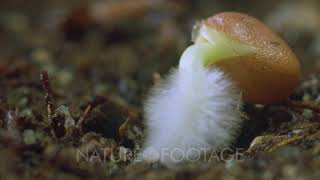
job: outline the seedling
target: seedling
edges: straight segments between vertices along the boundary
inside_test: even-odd
[[[158,160],[166,164],[175,163],[182,160],[192,160],[205,151],[220,151],[230,146],[234,141],[243,121],[239,107],[239,101],[244,100],[245,102],[265,104],[277,103],[287,99],[297,85],[300,77],[300,65],[295,55],[282,39],[261,22],[254,18],[244,14],[227,12],[218,14],[198,23],[195,27],[193,34],[194,44],[187,48],[180,59],[179,68],[173,71],[170,76],[155,86],[145,104],[145,114],[148,130],[146,148],[138,158],[150,161]]]
[[[227,12],[229,13],[221,13],[207,19],[197,24],[193,34],[194,44],[186,50],[184,54],[188,54],[191,51],[195,51],[202,56],[207,56],[204,58],[196,58],[196,60],[202,59],[203,63],[206,67],[217,67],[224,71],[233,81],[237,85],[239,90],[243,92],[243,97],[246,102],[265,104],[270,104],[280,102],[286,99],[292,92],[298,84],[300,76],[300,64],[296,56],[288,46],[279,36],[258,20],[245,14],[235,13]],[[186,58],[182,58],[180,62],[180,68],[192,62]]]

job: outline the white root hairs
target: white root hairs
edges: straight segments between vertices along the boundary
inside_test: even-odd
[[[145,115],[147,128],[147,139],[145,144],[145,148],[137,158],[147,161],[159,161],[165,164],[171,164],[183,160],[187,160],[199,154],[194,150],[207,150],[218,151],[228,147],[232,144],[241,125],[242,120],[238,108],[240,101],[239,93],[234,88],[231,81],[226,78],[222,72],[216,69],[209,70],[198,63],[194,63],[191,68],[182,68],[172,71],[168,78],[164,80],[155,86],[145,104]]]

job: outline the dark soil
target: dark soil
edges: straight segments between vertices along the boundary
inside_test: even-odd
[[[163,0],[160,4],[131,7],[135,5],[121,7],[125,13],[114,13],[111,18],[93,20],[88,17],[88,10],[96,3],[89,1],[68,1],[56,0],[36,1],[4,0],[0,7],[0,179],[138,179],[219,179],[294,179],[315,179],[320,176],[320,138],[320,118],[318,108],[320,101],[320,60],[320,40],[319,36],[320,24],[320,5],[318,1],[259,1],[253,0],[243,1],[201,0]],[[144,129],[142,111],[142,105],[145,95],[154,82],[176,65],[182,52],[190,43],[190,34],[195,21],[218,12],[230,10],[244,12],[259,18],[280,34],[296,52],[302,64],[303,76],[300,85],[290,99],[296,101],[298,105],[286,104],[265,106],[249,104],[245,105],[247,120],[234,148],[242,148],[243,159],[226,162],[215,161],[182,164],[172,169],[159,165],[133,162],[135,155],[130,152],[140,150],[144,137]],[[104,0],[105,4],[118,4],[123,1]],[[117,6],[107,6],[119,11]],[[145,2],[138,0],[137,4]],[[48,73],[48,82],[45,77]]]

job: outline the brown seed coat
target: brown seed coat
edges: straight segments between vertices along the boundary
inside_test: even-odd
[[[230,12],[225,12],[213,16],[204,21],[203,23],[216,30],[224,33],[231,38],[235,40],[257,48],[257,52],[247,55],[234,57],[219,61],[215,65],[225,71],[238,86],[243,93],[243,97],[246,102],[264,104],[270,104],[280,102],[286,99],[293,91],[298,84],[300,77],[300,64],[296,56],[284,41],[279,36],[258,20],[245,14]]]

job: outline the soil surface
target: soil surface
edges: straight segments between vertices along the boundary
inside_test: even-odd
[[[288,179],[318,179],[320,164],[320,60],[320,3],[316,1],[279,1],[274,0],[262,1],[251,0],[245,1],[201,0],[138,0],[133,3],[129,0],[79,1],[48,0],[42,1],[30,0],[26,1],[14,0],[3,0],[0,7],[0,179],[165,179]],[[303,74],[300,85],[291,97],[290,103],[266,106],[250,104],[246,104],[244,109],[246,121],[239,137],[226,160],[215,158],[205,162],[182,163],[173,168],[169,168],[157,163],[149,164],[141,162],[134,162],[135,154],[142,146],[145,134],[145,129],[142,108],[143,101],[150,87],[176,65],[183,50],[190,44],[192,26],[196,21],[222,11],[238,11],[247,13],[260,19],[281,35],[295,51],[301,62]],[[241,159],[234,156],[241,151]]]

